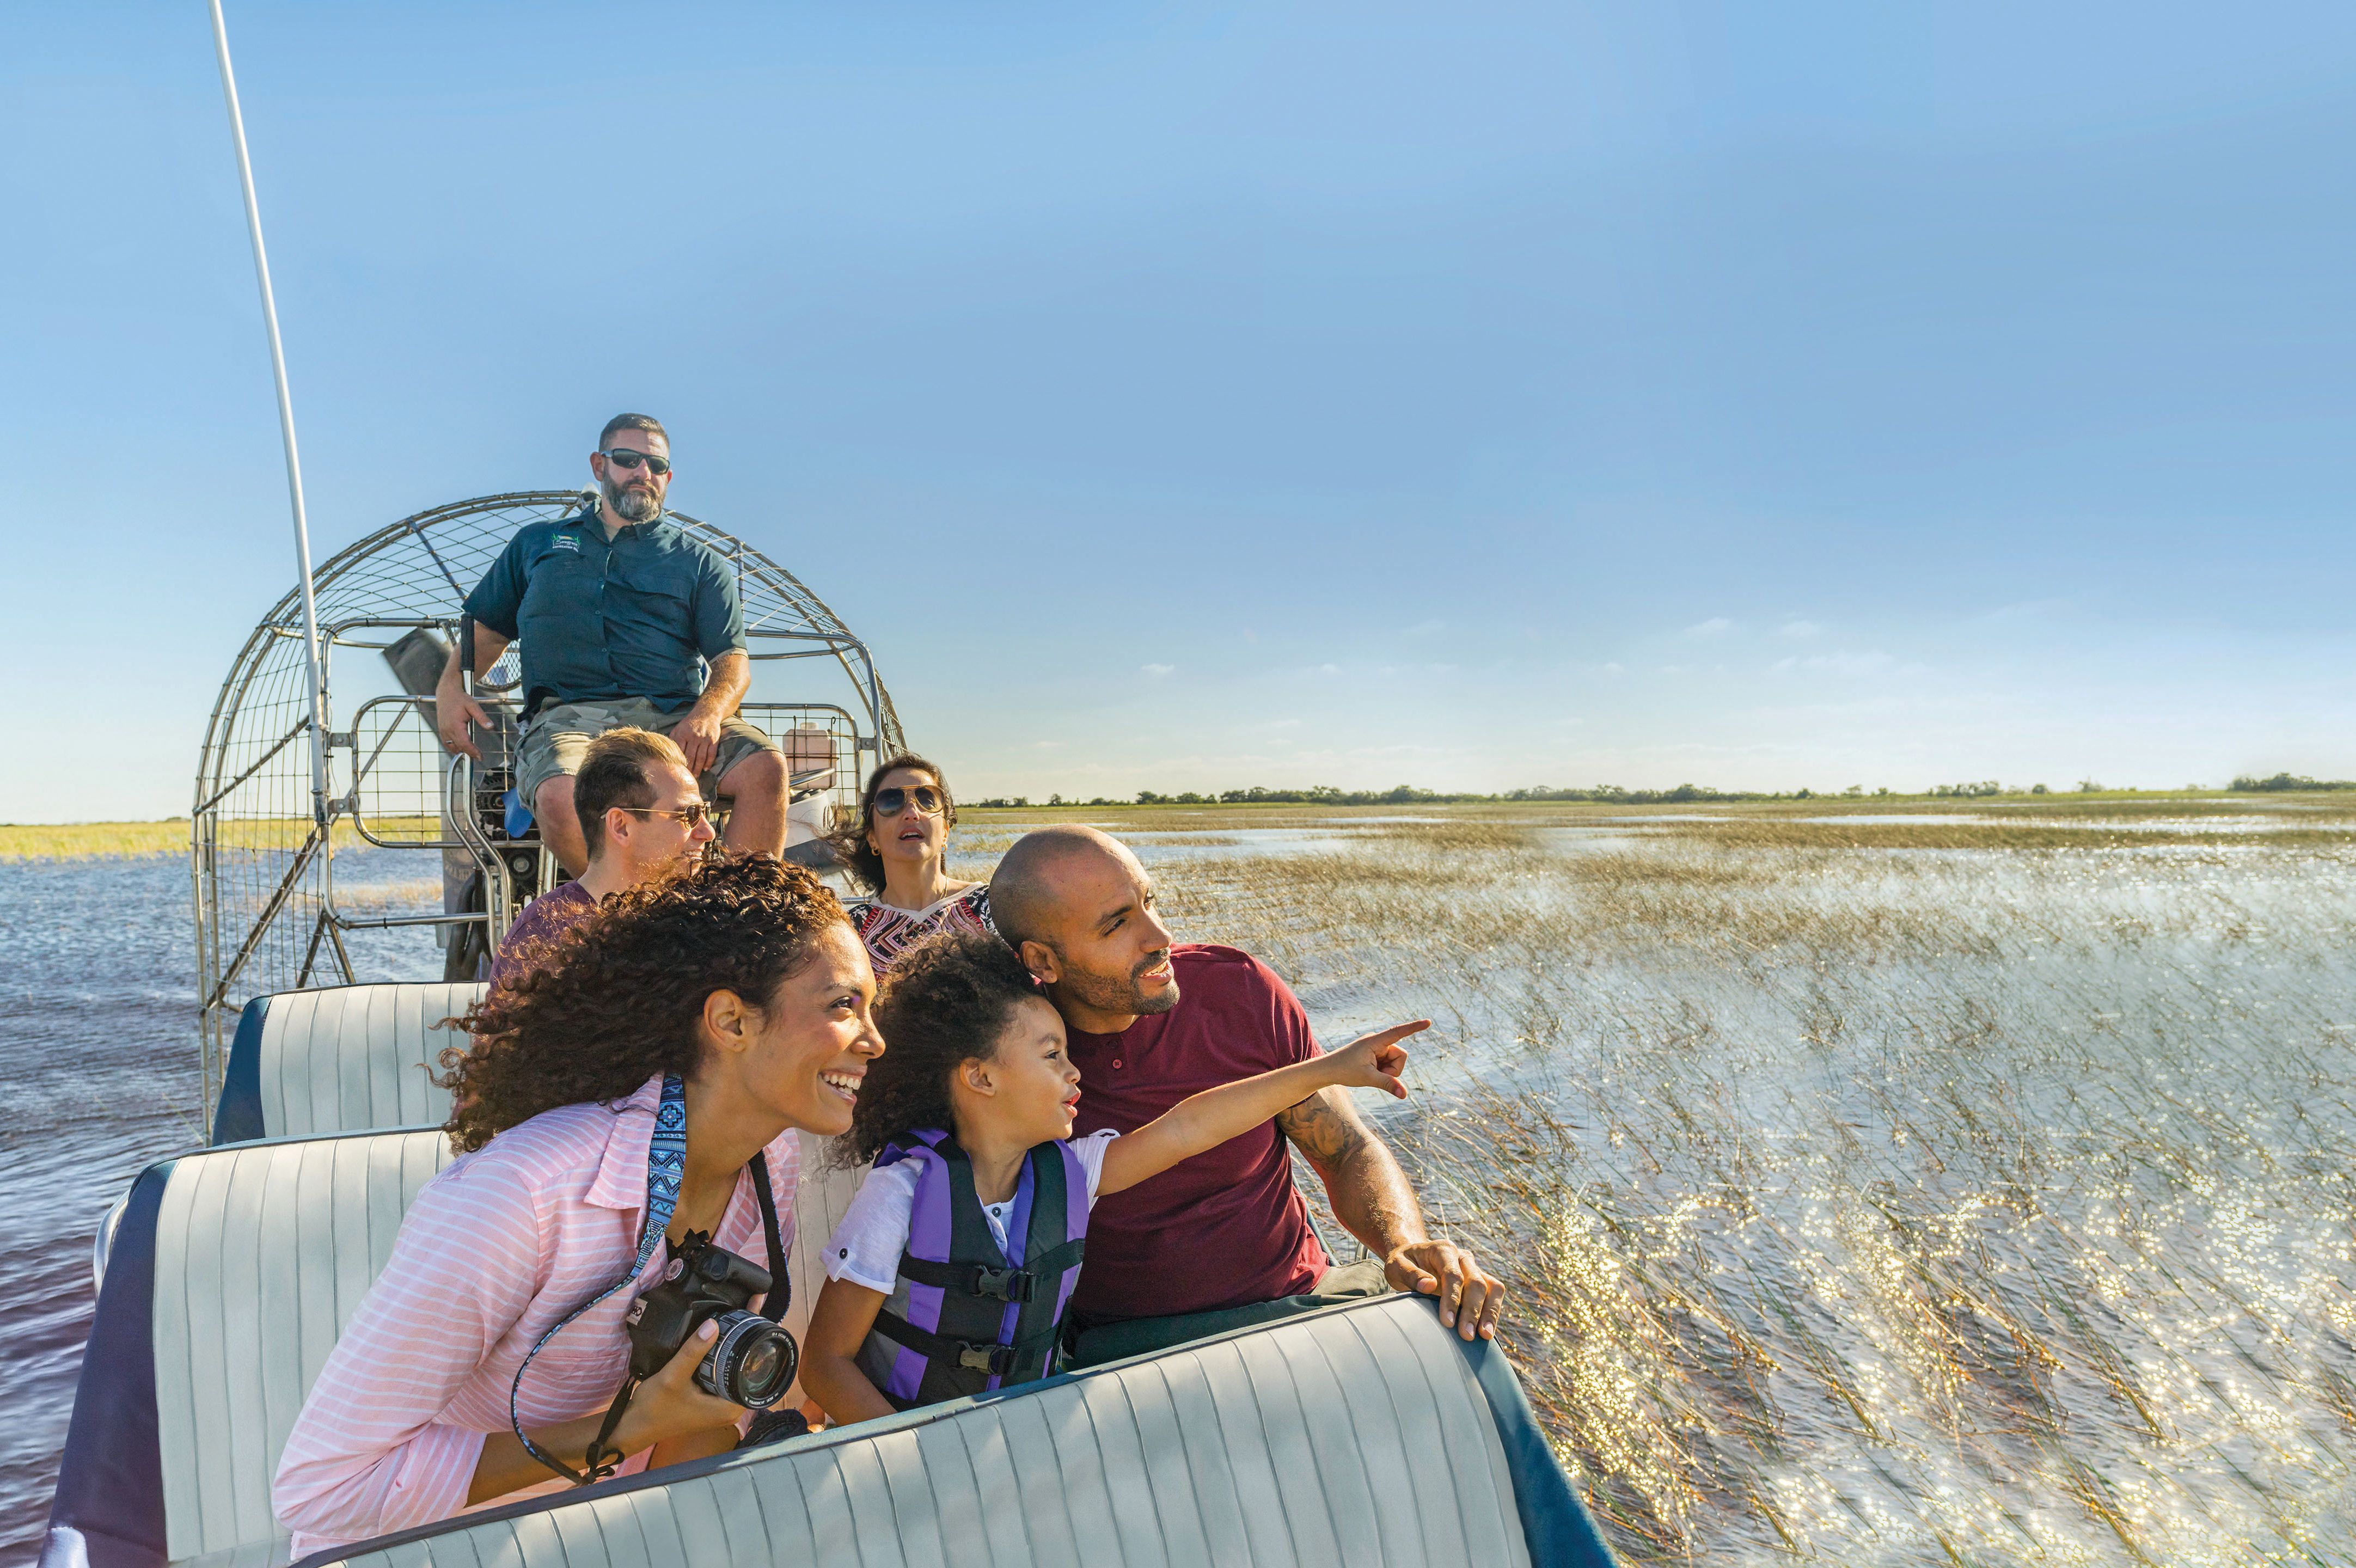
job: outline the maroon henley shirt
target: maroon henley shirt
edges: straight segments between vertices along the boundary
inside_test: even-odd
[[[1306,1293],[1328,1266],[1291,1176],[1288,1142],[1272,1120],[1127,1190],[1101,1198],[1090,1215],[1085,1264],[1071,1306],[1084,1328],[1108,1321],[1218,1310]],[[1068,1030],[1069,1051],[1083,1077],[1076,1128],[1081,1136],[1108,1127],[1131,1132],[1197,1092],[1306,1060],[1321,1052],[1301,1006],[1282,980],[1259,961],[1231,946],[1183,944],[1171,949],[1181,999],[1169,1013],[1140,1017],[1126,1031],[1109,1036]]]

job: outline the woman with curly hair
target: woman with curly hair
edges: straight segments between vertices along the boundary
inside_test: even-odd
[[[852,901],[848,912],[879,975],[888,970],[904,952],[937,930],[991,930],[987,883],[951,879],[946,870],[948,831],[958,822],[954,800],[940,768],[922,756],[905,752],[884,763],[870,775],[858,813],[833,833],[830,842],[851,877],[868,891],[868,896]]]
[[[461,1020],[475,1044],[444,1053],[457,1105],[446,1130],[462,1157],[424,1186],[404,1218],[388,1262],[329,1355],[287,1443],[273,1489],[275,1513],[294,1533],[294,1555],[434,1521],[562,1475],[577,1478],[696,1457],[734,1446],[748,1411],[699,1386],[694,1373],[714,1343],[709,1322],[605,1420],[630,1370],[626,1319],[638,1298],[707,1243],[776,1272],[790,1233],[798,1166],[795,1129],[832,1137],[849,1129],[863,1074],[884,1048],[872,1018],[873,970],[839,903],[811,872],[766,856],[701,864],[669,880],[616,893],[555,946],[546,965],[490,994]]]
[[[1110,1131],[1073,1138],[1079,1075],[1066,1053],[1064,1022],[1011,948],[991,933],[940,933],[905,954],[889,977],[876,1015],[894,1049],[873,1065],[851,1118],[850,1157],[874,1163],[824,1252],[828,1276],[810,1320],[802,1367],[804,1386],[835,1423],[847,1423],[1045,1376],[1054,1371],[1064,1310],[1078,1275],[1089,1209],[1099,1195],[1119,1191],[1249,1130],[1329,1085],[1376,1087],[1404,1098],[1405,1039],[1429,1021],[1402,1024],[1278,1070],[1197,1092],[1125,1136]]]

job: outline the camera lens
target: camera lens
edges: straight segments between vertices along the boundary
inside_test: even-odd
[[[773,1383],[782,1363],[783,1354],[776,1344],[781,1336],[766,1338],[755,1343],[739,1361],[737,1378],[744,1386],[766,1388]]]
[[[715,1346],[696,1371],[697,1382],[706,1391],[748,1409],[763,1409],[779,1401],[792,1382],[798,1367],[798,1350],[792,1339],[781,1327],[751,1311],[735,1309],[713,1319],[719,1330]]]

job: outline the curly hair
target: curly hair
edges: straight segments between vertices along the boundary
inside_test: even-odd
[[[823,932],[848,920],[834,894],[809,869],[756,854],[705,862],[662,880],[617,893],[545,951],[545,963],[487,994],[455,1023],[475,1037],[471,1048],[450,1047],[440,1059],[456,1103],[445,1130],[460,1152],[478,1149],[505,1129],[557,1106],[626,1098],[658,1072],[693,1075],[701,1055],[699,1025],[707,997],[724,988],[759,1006],[807,962]]]
[[[867,839],[873,824],[875,796],[888,774],[900,770],[921,772],[931,775],[943,799],[946,826],[954,827],[958,820],[953,794],[942,770],[921,755],[905,752],[885,761],[869,775],[857,812],[830,830],[826,839],[851,877],[871,893],[881,893],[886,882],[883,858]]]
[[[875,1020],[889,1048],[869,1064],[841,1153],[846,1163],[870,1162],[892,1139],[915,1129],[951,1127],[950,1077],[964,1061],[989,1061],[1020,1002],[1038,994],[1021,959],[999,938],[986,932],[954,930],[934,934],[909,949],[893,966],[875,1008]]]

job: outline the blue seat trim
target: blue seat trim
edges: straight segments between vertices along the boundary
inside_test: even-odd
[[[1490,1407],[1514,1484],[1516,1508],[1532,1563],[1570,1568],[1612,1568],[1615,1561],[1551,1448],[1504,1352],[1493,1340],[1467,1340],[1450,1336],[1465,1357]]]
[[[254,997],[243,1009],[229,1053],[222,1087],[214,1117],[210,1141],[212,1146],[257,1140],[266,1136],[260,1096],[259,1070],[262,1033],[273,997],[266,995]]]
[[[134,1185],[115,1241],[81,1366],[49,1523],[80,1532],[91,1568],[160,1568],[166,1561],[166,1538],[153,1345],[153,1298],[157,1217],[175,1162],[166,1160],[145,1170]]]

